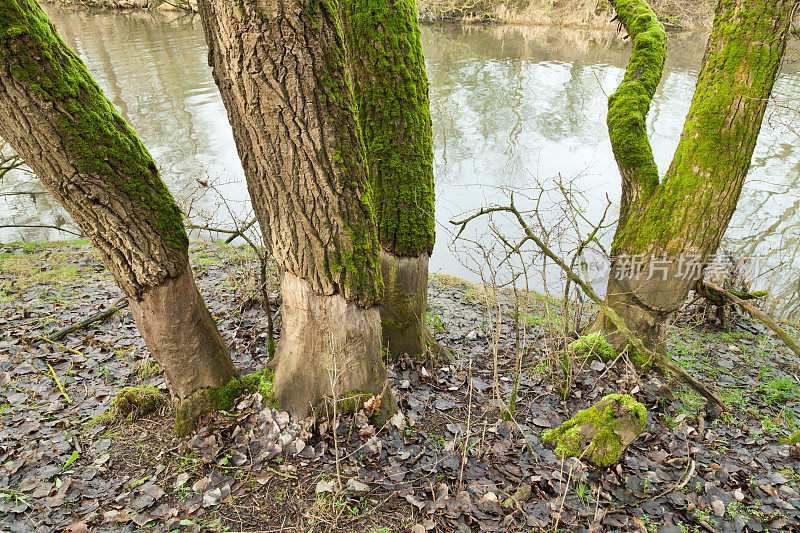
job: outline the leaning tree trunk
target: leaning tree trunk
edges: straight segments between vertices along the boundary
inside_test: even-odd
[[[338,4],[328,0],[267,0],[263,2],[216,0],[201,0],[200,9],[209,50],[209,60],[229,116],[257,218],[280,272],[284,314],[282,332],[275,359],[275,391],[280,407],[300,416],[320,407],[325,400],[356,394],[384,394],[384,408],[394,409],[381,356],[380,314],[378,308],[382,287],[371,185],[349,72]]]
[[[198,291],[188,265],[188,241],[179,210],[163,182],[149,153],[109,102],[77,56],[64,43],[35,0],[7,0],[0,7],[0,135],[17,151],[97,248],[114,279],[128,297],[138,327],[155,359],[163,366],[182,428],[210,406],[209,391],[226,383],[237,374],[226,347]]]
[[[343,21],[350,57],[360,120],[375,194],[375,204],[381,253],[382,277],[386,289],[380,307],[384,345],[393,357],[403,353],[418,355],[426,353],[426,332],[425,317],[427,302],[428,263],[434,241],[434,194],[432,138],[427,80],[416,8],[413,0],[345,0],[343,4]]]
[[[799,0],[723,0],[719,2],[691,107],[672,163],[661,183],[654,185],[652,157],[647,147],[643,118],[663,64],[662,31],[644,0],[613,0],[620,19],[634,39],[634,55],[620,90],[639,81],[646,86],[628,105],[611,113],[622,98],[616,94],[609,101],[609,131],[623,179],[623,198],[622,218],[612,246],[612,268],[605,301],[623,318],[627,326],[643,340],[646,347],[663,352],[666,321],[681,305],[701,274],[702,267],[717,248],[734,211],[749,165],[770,93],[784,52],[792,10]],[[613,347],[620,348],[627,342],[607,320],[601,325]]]

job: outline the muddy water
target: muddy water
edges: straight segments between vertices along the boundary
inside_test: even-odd
[[[449,220],[486,204],[505,200],[507,188],[525,188],[538,199],[542,223],[551,231],[552,244],[569,248],[571,230],[560,191],[540,194],[539,188],[551,189],[557,178],[571,185],[574,199],[589,221],[599,219],[609,195],[612,219],[619,195],[619,178],[610,149],[605,123],[606,100],[622,77],[630,46],[615,33],[549,28],[425,26],[422,33],[431,87],[437,190],[437,243],[431,263],[432,270],[454,273],[475,279],[488,275],[485,258],[472,243],[454,243]],[[228,224],[232,215],[245,220],[250,209],[241,169],[226,115],[206,62],[206,50],[199,20],[138,13],[90,12],[47,9],[66,42],[79,53],[108,96],[136,130],[157,161],[163,177],[179,201],[220,224]],[[787,316],[797,316],[800,305],[798,238],[800,199],[800,120],[797,102],[800,98],[800,52],[791,51],[774,91],[739,208],[727,234],[727,246],[741,254],[764,257],[767,268],[759,283],[774,289],[776,308]],[[652,107],[647,127],[662,176],[670,162],[689,105],[704,46],[703,35],[672,36],[665,74]],[[0,224],[46,224],[72,229],[68,218],[29,176],[19,175],[5,178],[0,190],[31,193],[0,198]],[[0,229],[0,241],[39,240],[72,237],[57,230],[29,229]],[[496,240],[479,221],[464,234],[488,247]],[[225,204],[198,181],[216,183]],[[502,231],[512,233],[514,228],[501,218],[495,221]],[[536,275],[532,283],[539,288],[543,281]],[[547,270],[550,283],[558,273]],[[517,200],[529,208],[533,201]]]

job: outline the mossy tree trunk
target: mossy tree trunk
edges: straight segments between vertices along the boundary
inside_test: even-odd
[[[276,352],[274,389],[281,408],[302,416],[332,397],[342,398],[351,393],[384,394],[384,407],[394,406],[381,356],[380,314],[377,306],[383,291],[372,191],[347,56],[338,3],[330,0],[269,0],[264,2],[219,0],[201,0],[200,6],[213,73],[227,110],[259,224],[280,271],[284,313],[282,333]]]
[[[633,37],[634,51],[623,83],[609,101],[609,131],[623,180],[621,217],[612,248],[612,268],[605,300],[649,348],[663,352],[666,321],[681,305],[700,276],[702,266],[716,250],[732,216],[748,170],[765,109],[784,52],[792,10],[799,0],[720,0],[690,109],[674,158],[662,181],[658,181],[645,131],[645,114],[663,66],[663,31],[644,0],[614,0],[618,16]],[[600,324],[611,345],[620,350],[627,342],[607,320]]]
[[[343,25],[349,50],[359,114],[374,191],[385,293],[380,307],[384,345],[393,357],[405,352],[414,356],[426,352],[425,314],[427,306],[428,261],[434,244],[434,192],[432,136],[428,89],[417,14],[413,0],[344,0],[343,5]]]
[[[188,264],[188,240],[179,210],[161,179],[149,153],[102,92],[78,57],[66,46],[35,0],[11,0],[0,3],[0,135],[17,151],[99,251],[107,268],[128,298],[138,327],[155,359],[162,365],[179,415],[190,422],[197,413],[208,408],[208,390],[224,384],[237,374],[227,349],[197,289]]]

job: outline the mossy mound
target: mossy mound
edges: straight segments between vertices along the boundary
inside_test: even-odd
[[[606,339],[602,333],[598,331],[582,336],[568,345],[566,349],[567,353],[574,356],[581,356],[589,358],[595,358],[607,362],[611,361],[617,358],[619,353]],[[650,358],[640,355],[634,350],[632,346],[627,346],[628,353],[630,360],[636,368],[642,371],[648,371],[652,368],[654,363]]]
[[[597,404],[581,412],[557,428],[544,432],[543,440],[555,445],[555,453],[561,457],[579,457],[599,467],[605,468],[618,462],[627,448],[642,432],[646,424],[646,407],[629,396],[621,394],[610,394],[601,399]]]
[[[95,424],[109,425],[125,421],[131,421],[156,411],[168,403],[168,396],[152,386],[140,386],[138,387],[125,387],[118,392],[110,407],[91,421]]]
[[[583,336],[574,341],[567,346],[567,352],[572,354],[592,357],[596,357],[604,361],[614,360],[618,354],[605,338],[600,332],[595,332]]]

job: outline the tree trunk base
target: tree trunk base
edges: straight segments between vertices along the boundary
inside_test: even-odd
[[[409,355],[422,357],[427,353],[426,342],[425,315],[427,307],[427,294],[429,257],[427,253],[416,257],[403,257],[381,250],[380,258],[385,289],[383,299],[380,305],[380,315],[382,328],[383,344],[393,358],[405,353]]]
[[[224,386],[233,378],[237,377],[238,373],[230,358],[229,352],[196,286],[191,270],[188,266],[182,274],[142,293],[140,300],[131,299],[130,307],[139,330],[150,352],[164,370],[176,411],[176,430],[182,433],[191,426],[199,415],[213,408],[224,408],[229,406],[214,406],[209,398],[209,391]]]
[[[689,282],[676,276],[673,271],[677,262],[669,266],[670,270],[666,278],[621,280],[610,278],[607,289],[606,304],[614,309],[634,335],[641,340],[646,348],[658,354],[664,354],[666,350],[666,334],[669,318],[680,308],[683,303]],[[618,352],[629,346],[629,341],[605,315],[601,315],[598,326],[610,345]],[[648,362],[633,360],[636,354],[632,354],[631,360],[638,368]]]
[[[366,398],[383,394],[381,414],[386,415],[396,410],[396,404],[387,383],[387,373],[381,355],[381,320],[378,307],[362,308],[338,294],[330,296],[316,293],[309,282],[289,272],[283,272],[281,290],[283,302],[283,318],[282,333],[274,360],[275,372],[274,388],[280,408],[298,417],[304,417],[313,412],[323,413],[325,402],[335,398],[341,400],[352,397]]]

